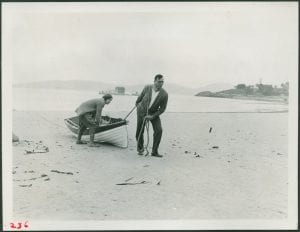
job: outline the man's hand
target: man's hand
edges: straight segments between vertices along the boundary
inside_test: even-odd
[[[152,120],[153,118],[154,117],[150,115],[146,115],[148,116],[145,116],[145,120]]]
[[[95,118],[94,124],[95,123],[96,125],[100,125],[102,123],[102,119]]]
[[[96,125],[96,120],[95,119],[91,119],[90,121],[89,119],[89,123],[94,124],[92,125]]]

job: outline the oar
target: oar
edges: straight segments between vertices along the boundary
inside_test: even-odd
[[[127,115],[124,119],[125,121],[131,113],[135,110],[136,106],[134,106],[134,107]]]

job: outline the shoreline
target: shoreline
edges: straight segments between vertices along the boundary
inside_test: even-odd
[[[215,98],[235,99],[238,100],[247,100],[260,101],[271,102],[282,103],[286,105],[289,105],[288,100],[284,100],[287,99],[289,98],[287,97],[288,98],[273,97],[269,97],[247,96],[226,96],[228,97],[222,96],[216,96],[218,95],[212,96],[204,96],[198,95],[200,96],[194,95],[197,97]]]
[[[260,114],[267,113],[289,113],[289,110],[259,110],[255,111],[180,111],[167,111],[163,113],[166,114],[220,114],[224,113],[225,114],[231,114],[229,113],[235,114],[239,114],[239,113],[243,114],[247,114],[247,113],[251,114],[256,113]],[[72,116],[76,116],[76,115],[75,111],[65,110],[64,111],[60,110],[23,110],[13,109],[13,112],[56,112],[61,113],[63,112],[68,114]],[[119,116],[116,115],[118,114],[125,115],[129,112],[127,111],[106,111],[106,113],[112,114],[117,117],[119,118],[123,118]],[[135,110],[134,112],[133,110],[132,114],[136,114]],[[129,119],[131,116],[130,114]]]

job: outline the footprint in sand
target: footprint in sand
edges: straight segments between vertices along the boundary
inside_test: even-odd
[[[28,171],[24,171],[24,173],[36,173],[32,170]]]
[[[33,177],[29,179],[22,179],[24,180],[19,179],[15,179],[12,181],[18,182],[23,181],[21,182],[34,181],[41,178],[48,177],[46,174],[42,174],[41,176],[37,177]]]
[[[21,187],[31,187],[33,185],[31,184],[29,185],[18,185]]]
[[[198,158],[202,158],[204,157],[200,155],[196,152],[194,152],[194,157]]]
[[[73,173],[71,172],[64,172],[56,170],[51,170],[51,172],[53,172],[61,174],[73,175]]]

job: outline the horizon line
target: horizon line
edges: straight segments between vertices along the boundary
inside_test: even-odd
[[[118,85],[115,83],[110,82],[112,83],[102,81],[90,80],[71,79],[69,80],[60,80],[56,79],[54,80],[50,80],[34,81],[30,81],[22,82],[12,83],[12,86],[16,85],[25,84],[35,83],[50,82],[56,82],[54,81],[61,82],[70,82],[74,81],[89,82],[96,82],[104,84],[113,85]],[[219,82],[215,82],[211,83],[203,84],[198,87],[195,88],[195,87],[188,86],[180,83],[181,84],[174,82],[167,82],[167,83],[176,85],[187,88],[192,89],[202,88],[210,85],[219,84],[226,84],[234,86],[240,84],[253,85],[253,84],[246,84],[246,82],[240,82],[235,84],[228,82],[221,81]],[[142,83],[128,84],[122,84],[122,86],[127,86],[144,85],[152,83],[150,82],[146,83]],[[271,82],[261,83],[264,84],[278,85],[279,84],[269,83]],[[287,80],[285,81],[280,83],[280,84],[283,83],[290,82]],[[258,83],[254,83],[254,85],[257,84],[260,84]]]

